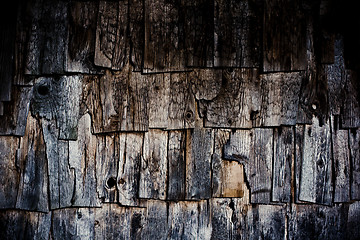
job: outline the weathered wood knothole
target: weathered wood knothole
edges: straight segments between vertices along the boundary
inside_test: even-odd
[[[360,239],[360,146],[359,19],[356,8],[342,1],[324,0],[307,1],[293,0],[107,0],[98,1],[86,0],[17,0],[0,9],[0,235],[2,239],[270,239]]]

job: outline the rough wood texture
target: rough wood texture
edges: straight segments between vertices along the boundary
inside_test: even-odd
[[[300,203],[303,202],[299,200],[300,188],[301,182],[300,184],[301,174],[303,156],[304,152],[303,151],[304,143],[305,125],[296,125],[295,128],[295,151],[294,172],[294,176],[293,181],[295,181],[295,184],[293,184],[294,188],[294,202],[296,203]]]
[[[141,238],[144,239],[167,239],[168,235],[168,223],[167,225],[168,217],[168,205],[169,204],[164,201],[152,200],[150,200],[146,202],[146,225],[144,225],[144,229],[143,229]]]
[[[304,139],[302,152],[300,187],[299,199],[303,201],[328,205],[331,205],[333,197],[332,169],[331,144],[330,125],[329,121],[321,126],[318,119],[314,116],[312,125],[305,125]]]
[[[351,170],[350,176],[351,192],[351,199],[354,200],[360,200],[360,131],[359,129],[355,130],[357,131],[353,130],[349,133],[349,140],[350,154],[351,164],[350,162]]]
[[[131,64],[134,68],[135,71],[141,71],[143,63],[143,55],[145,34],[144,31],[144,0],[128,0],[129,8],[129,25],[130,39],[129,37],[130,43],[130,60]]]
[[[148,112],[149,118],[149,128],[167,128],[168,124],[169,105],[170,91],[170,74],[157,74],[147,77],[151,79],[148,80],[149,88],[148,96],[149,96]]]
[[[359,77],[357,72],[352,70],[347,70],[345,73],[346,80],[345,89],[344,88],[345,93],[345,97],[343,106],[342,123],[342,127],[345,128],[356,128],[360,127],[360,100],[359,92],[360,86],[359,81]]]
[[[264,6],[263,44],[263,68],[264,72],[279,71],[287,71],[306,70],[306,33],[304,17],[301,10],[300,1],[282,0],[266,0]]]
[[[118,1],[114,2],[106,1],[100,1],[99,6],[98,19],[96,32],[95,53],[94,61],[95,65],[116,70],[121,70],[126,65],[129,60],[129,54],[130,50],[128,37],[127,33],[128,29],[128,1]]]

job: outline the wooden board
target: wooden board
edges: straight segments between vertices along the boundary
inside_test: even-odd
[[[66,62],[65,68],[67,72],[90,73],[95,73],[99,72],[94,65],[95,45],[96,29],[97,23],[98,3],[92,2],[86,1],[88,2],[71,2],[69,5],[69,21],[68,32],[69,30],[68,39],[68,47],[66,53]]]
[[[120,152],[119,165],[117,180],[117,188],[119,192],[118,202],[122,205],[129,206],[138,206],[139,187],[140,169],[141,160],[143,152],[144,134],[140,133],[120,133]]]
[[[356,201],[349,206],[346,231],[346,237],[349,239],[355,239],[359,237],[360,235],[360,230],[358,227],[358,221],[360,214],[360,202],[358,201]]]
[[[29,112],[30,104],[30,100],[33,94],[33,89],[30,87],[20,87],[14,86],[12,89],[12,98],[11,102],[1,102],[0,105],[3,104],[3,115],[0,115],[0,122],[3,124],[0,124],[0,135],[9,135],[22,136],[25,134],[25,130],[27,118]]]
[[[48,203],[49,203],[47,163],[46,154],[46,149],[40,122],[29,114],[27,121],[26,129],[24,137],[21,138],[17,154],[17,164],[20,171],[20,178],[17,196],[16,207],[18,209],[28,210],[33,211],[48,212],[49,208]]]
[[[358,128],[355,132],[355,130],[351,130],[349,134],[349,144],[351,164],[350,183],[351,185],[351,199],[354,200],[360,200],[360,131]]]
[[[121,70],[128,62],[130,49],[128,37],[127,33],[128,29],[128,1],[118,1],[112,2],[104,1],[100,1],[99,6],[98,18],[96,31],[95,54],[94,61],[95,65],[116,70]]]
[[[139,198],[152,199],[156,199],[165,200],[166,196],[168,169],[168,154],[167,150],[168,142],[168,133],[164,131],[156,129],[152,129],[147,132],[144,135],[143,151],[141,160],[140,169],[139,192]]]
[[[345,73],[346,80],[344,92],[344,98],[342,118],[342,125],[340,125],[344,128],[356,128],[360,127],[360,108],[359,93],[360,85],[358,82],[358,74],[356,71],[352,70],[347,70]]]
[[[145,217],[146,224],[144,224],[142,232],[141,239],[168,239],[168,203],[164,201],[154,200],[148,200],[146,203],[146,219]]]
[[[219,67],[247,67],[251,68],[260,66],[260,38],[262,30],[262,16],[263,7],[255,1],[234,1],[214,0],[214,66]]]
[[[0,180],[0,209],[8,209],[15,208],[16,201],[20,177],[18,169],[18,163],[16,160],[17,149],[19,145],[19,138],[11,136],[0,136],[0,175],[3,176]]]
[[[69,141],[69,166],[74,169],[75,183],[73,195],[72,200],[72,205],[76,207],[96,207],[100,206],[100,199],[98,198],[97,191],[96,164],[95,160],[96,156],[96,136],[91,134],[91,118],[89,114],[86,114],[81,117],[79,121],[78,132],[78,140],[74,141]]]
[[[294,132],[293,127],[281,127],[274,129],[274,153],[272,177],[272,201],[277,202],[289,203],[291,200],[291,186],[292,170],[292,166],[294,163]]]
[[[143,63],[144,41],[145,37],[144,20],[144,1],[140,0],[128,0],[129,8],[129,14],[128,18],[129,24],[129,30],[130,38],[129,36],[130,46],[130,62],[133,67],[134,71],[141,71]]]
[[[321,126],[318,119],[314,116],[312,125],[305,125],[304,139],[302,152],[300,186],[299,199],[303,201],[327,205],[332,205],[333,195],[332,168],[331,145],[330,124],[328,120],[324,125]]]
[[[270,1],[272,0],[266,0],[264,5],[263,36],[263,72],[282,71],[289,71],[306,70],[306,38],[305,19],[300,8],[300,1],[282,0]]]
[[[294,177],[293,181],[295,181],[294,185],[294,202],[297,203],[301,203],[303,202],[299,199],[301,180],[301,176],[302,162],[304,151],[303,153],[304,141],[305,129],[305,125],[296,124],[295,129],[295,152],[294,173]]]
[[[145,41],[143,73],[159,72],[180,71],[185,70],[184,32],[183,25],[184,17],[181,13],[181,8],[180,1],[152,0],[145,0],[144,4],[145,14]]]
[[[149,97],[148,111],[149,119],[149,128],[167,128],[168,124],[169,107],[170,89],[170,74],[155,74],[147,77],[149,89],[148,95]]]

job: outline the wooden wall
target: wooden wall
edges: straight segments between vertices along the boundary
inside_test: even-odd
[[[360,88],[359,79],[360,23],[353,5],[335,0],[139,0],[102,1],[20,0],[2,8],[0,26],[0,238],[7,239],[360,239]]]

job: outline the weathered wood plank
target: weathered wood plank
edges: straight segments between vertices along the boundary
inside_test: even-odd
[[[144,134],[140,133],[121,133],[120,136],[120,152],[119,165],[117,180],[117,188],[119,192],[119,197],[118,201],[121,205],[130,206],[138,206],[139,187],[140,171],[140,165],[143,153],[144,138]]]
[[[24,211],[12,210],[7,210],[5,211],[0,211],[0,234],[3,239],[48,239],[51,227],[51,221],[52,213],[44,213]]]
[[[12,98],[11,102],[2,102],[3,106],[3,116],[0,115],[0,135],[8,135],[23,136],[25,133],[25,128],[30,106],[30,100],[33,94],[33,91],[31,87],[24,87],[12,86]]]
[[[261,108],[258,120],[261,123],[256,123],[260,126],[270,126],[291,125],[295,125],[297,117],[298,107],[299,98],[301,83],[303,79],[303,72],[292,72],[290,73],[272,73],[264,74],[260,75],[261,83]]]
[[[144,60],[143,73],[159,72],[180,71],[185,70],[184,45],[184,40],[183,17],[180,13],[181,8],[180,1],[150,0],[145,0],[144,8],[145,10],[145,39]]]
[[[331,144],[330,126],[329,119],[324,125],[320,125],[319,119],[313,117],[313,125],[305,125],[304,139],[302,153],[300,188],[299,200],[327,205],[332,205],[333,195],[332,169]]]
[[[95,53],[95,47],[96,29],[97,23],[98,3],[89,1],[85,2],[70,2],[69,7],[68,46],[66,50],[66,57],[65,68],[67,72],[90,73],[95,73],[99,72],[96,68],[93,62]]]
[[[19,148],[17,154],[17,162],[20,173],[20,180],[17,197],[16,208],[26,210],[35,211],[48,212],[49,208],[48,203],[48,175],[47,170],[46,149],[42,132],[40,122],[29,114],[27,121],[26,129],[24,137],[21,138]]]
[[[73,169],[70,169],[69,160],[69,145],[68,141],[58,139],[59,135],[59,130],[56,125],[56,121],[54,120],[41,119],[41,124],[45,143],[46,147],[46,154],[47,162],[48,166],[47,171],[49,178],[49,187],[50,209],[54,209],[68,207],[72,205],[72,199],[75,186],[75,182]]]
[[[189,74],[185,72],[181,73],[171,73],[170,78],[170,91],[169,95],[168,118],[168,124],[167,129],[169,130],[178,129],[195,128],[195,98],[191,90],[191,86],[189,76]]]
[[[29,42],[28,43],[28,54],[26,58],[25,73],[33,75],[46,74],[60,74],[64,73],[65,63],[65,49],[67,48],[68,30],[68,4],[69,3],[57,0],[47,1],[38,0],[34,4],[33,8],[31,9],[32,25]]]
[[[146,203],[146,220],[145,218],[146,223],[143,227],[141,239],[168,239],[168,233],[169,229],[168,222],[168,207],[169,209],[168,203],[164,201],[154,200],[148,200]]]
[[[344,92],[345,97],[344,98],[342,118],[342,125],[340,125],[344,128],[356,128],[360,127],[360,100],[359,88],[360,90],[359,78],[358,73],[354,70],[346,70],[345,74],[346,80]]]
[[[126,65],[129,60],[130,47],[127,33],[128,29],[128,1],[118,1],[112,2],[104,1],[100,1],[99,6],[98,19],[96,33],[95,52],[94,63],[98,66],[110,68],[116,70],[121,70]]]
[[[351,130],[349,134],[349,144],[351,165],[350,179],[351,195],[351,199],[354,200],[360,200],[360,131],[358,128],[355,132],[355,130]]]
[[[149,128],[167,128],[168,124],[169,107],[170,89],[170,74],[155,74],[148,77],[147,76],[147,80],[149,85],[149,90],[148,94],[149,98],[148,110],[149,120]]]
[[[18,166],[16,151],[19,145],[19,138],[11,136],[0,136],[0,175],[2,176],[0,180],[0,209],[8,209],[15,208],[16,201],[20,177]]]
[[[195,70],[189,73],[189,78],[192,86],[192,90],[194,95],[197,100],[201,100],[210,101],[216,98],[216,97],[219,93],[221,89],[222,77],[222,70],[220,69],[213,69],[210,68],[206,69],[193,69]]]
[[[145,218],[145,208],[129,208],[121,207],[115,204],[106,204],[101,208],[95,209],[95,216],[94,233],[95,231],[94,239],[140,239],[143,227]]]
[[[95,222],[95,210],[92,208],[66,208],[53,211],[51,230],[50,238],[56,240],[65,239],[95,239],[95,228],[94,230]]]
[[[294,132],[293,127],[281,127],[274,129],[274,153],[272,177],[272,201],[276,202],[280,202],[287,203],[291,201],[291,190],[292,166],[294,163]]]
[[[134,68],[134,71],[141,71],[143,63],[143,59],[144,41],[145,37],[144,10],[144,0],[128,0],[129,8],[129,14],[128,18],[129,24],[129,30],[130,38],[129,36],[130,46],[130,60],[131,64]]]
[[[96,154],[96,136],[91,134],[91,119],[89,114],[86,114],[81,117],[79,121],[78,132],[78,139],[75,141],[69,141],[69,162],[70,168],[74,168],[75,182],[74,191],[72,199],[72,205],[76,207],[93,207],[100,206],[100,199],[98,198],[97,191],[96,164],[95,160]]]
[[[339,116],[332,116],[331,119],[332,156],[334,163],[334,202],[350,202],[350,173],[351,169],[350,164],[349,134],[349,130],[343,130],[339,129]]]
[[[211,197],[211,154],[213,153],[214,133],[212,129],[206,129],[199,127],[194,128],[196,129],[187,130],[186,139],[186,200],[201,199],[207,199]]]
[[[279,71],[289,71],[306,70],[306,33],[304,17],[300,8],[300,1],[280,0],[274,1],[266,0],[264,5],[263,36],[263,68],[264,72]]]
[[[167,151],[168,153],[167,157],[168,161],[168,174],[167,200],[185,200],[185,185],[186,173],[185,151],[186,131],[169,131],[168,136],[168,147]]]
[[[294,182],[295,180],[294,189],[294,202],[297,203],[303,203],[299,199],[301,174],[302,164],[304,143],[305,125],[296,124],[295,129],[295,151],[294,176]]]
[[[141,160],[140,169],[139,192],[139,198],[152,199],[156,199],[165,200],[166,198],[167,183],[168,169],[168,154],[167,150],[168,138],[168,133],[162,130],[156,129],[152,129],[144,134],[143,152]]]
[[[117,180],[118,172],[119,167],[118,167],[120,155],[120,143],[119,134],[115,133],[114,134],[102,135],[97,136],[96,159],[96,164],[97,192],[102,202],[117,202],[118,198]]]
[[[234,1],[214,0],[214,66],[221,67],[259,67],[260,63],[260,39],[262,24],[262,13],[263,7],[255,1]]]
[[[360,236],[360,230],[358,226],[359,219],[360,215],[360,202],[358,201],[357,201],[349,205],[349,207],[346,228],[346,238],[349,239],[358,239]]]
[[[212,67],[214,64],[214,59],[213,55],[214,51],[214,0],[204,0],[198,1],[186,0],[182,0],[182,5],[184,8],[183,12],[185,21],[184,24],[185,41],[186,57],[186,66],[195,67]]]
[[[0,117],[4,115],[4,103],[2,102],[0,102]]]

